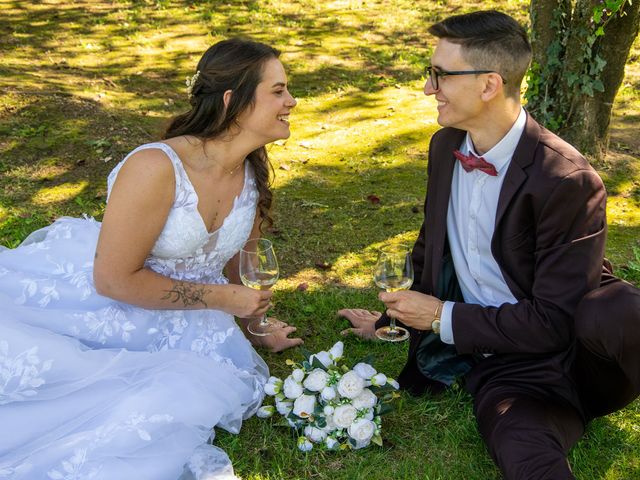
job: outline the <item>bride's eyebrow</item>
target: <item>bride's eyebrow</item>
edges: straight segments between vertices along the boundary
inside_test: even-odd
[[[273,83],[272,88],[285,87],[286,87],[286,83],[282,82],[278,82],[274,84]]]

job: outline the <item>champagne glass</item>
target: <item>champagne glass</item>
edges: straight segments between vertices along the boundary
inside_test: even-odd
[[[405,245],[394,245],[385,247],[380,250],[374,273],[374,281],[377,286],[384,289],[388,292],[394,292],[409,289],[413,282],[413,267],[411,259],[411,250],[409,246]],[[406,340],[409,336],[408,331],[404,328],[396,326],[396,318],[390,317],[390,325],[376,330],[376,336],[384,341],[397,342]]]
[[[258,290],[266,290],[270,288],[275,284],[279,277],[279,269],[277,260],[271,240],[262,238],[249,239],[240,252],[240,261],[239,270],[241,281],[246,286]],[[272,334],[275,327],[274,322],[270,321],[265,314],[262,318],[251,322],[248,326],[248,331],[252,334],[258,336],[264,336]]]

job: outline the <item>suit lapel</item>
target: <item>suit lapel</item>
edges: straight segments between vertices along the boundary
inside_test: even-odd
[[[447,216],[453,172],[456,160],[453,154],[453,150],[460,147],[466,132],[455,129],[447,129],[443,134],[442,140],[438,144],[431,156],[431,160],[434,162],[432,176],[430,180],[430,194],[435,196],[434,202],[429,206],[431,211],[427,212],[426,219],[433,219],[433,224],[426,226],[432,234],[426,237],[432,240],[431,277],[430,291],[434,292],[441,271],[446,239],[447,223]]]
[[[533,163],[535,149],[538,143],[540,135],[540,126],[531,117],[527,112],[527,120],[523,134],[515,150],[504,180],[498,200],[494,232],[500,228],[500,223],[513,197],[527,178],[525,171],[526,167]]]

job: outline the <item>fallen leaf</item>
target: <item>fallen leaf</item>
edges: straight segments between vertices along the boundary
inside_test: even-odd
[[[332,264],[329,263],[324,261],[317,261],[315,264],[316,267],[322,270],[329,270],[332,268]]]
[[[367,200],[369,200],[372,204],[376,205],[380,203],[380,198],[376,195],[372,194],[367,196]]]
[[[287,171],[290,171],[291,169],[291,167],[287,164],[281,164],[279,167],[279,169]]]
[[[298,143],[301,147],[309,149],[312,148],[312,143],[308,141],[301,141]]]
[[[302,283],[300,283],[296,288],[297,291],[299,291],[303,292],[307,290],[309,286],[308,287],[308,283],[304,282]]]
[[[419,207],[415,206],[413,206],[411,210],[413,214],[414,213],[419,213],[420,211]]]

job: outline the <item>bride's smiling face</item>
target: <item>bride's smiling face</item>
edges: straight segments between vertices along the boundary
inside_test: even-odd
[[[237,122],[243,133],[249,133],[257,137],[258,143],[263,145],[279,139],[285,139],[290,136],[289,121],[289,113],[296,106],[297,102],[289,92],[287,88],[287,77],[282,64],[278,59],[273,58],[264,63],[262,74],[262,78],[255,91],[255,98],[253,106],[248,108],[237,117]]]

